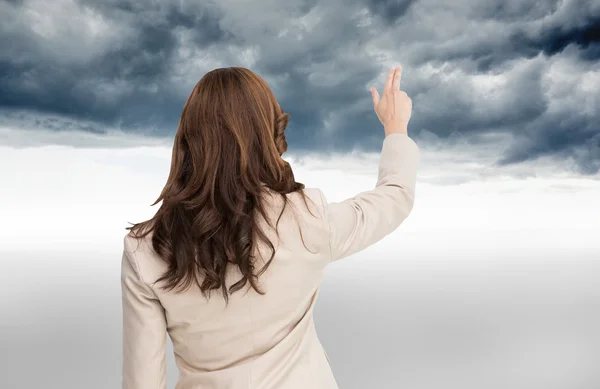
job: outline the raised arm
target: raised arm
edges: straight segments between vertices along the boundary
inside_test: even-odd
[[[324,194],[320,192],[330,234],[331,260],[334,261],[356,253],[377,242],[395,230],[409,215],[414,205],[417,170],[420,159],[420,150],[414,141],[405,134],[401,133],[390,133],[385,137],[382,147],[378,172],[378,180],[374,189],[364,192],[340,202],[328,203]]]

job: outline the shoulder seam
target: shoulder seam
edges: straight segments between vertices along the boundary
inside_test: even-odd
[[[320,188],[317,188],[318,193],[320,197],[323,220],[327,229],[328,233],[329,260],[331,262],[333,259],[333,252],[331,244],[331,227],[328,219],[327,212],[326,203],[324,194]]]
[[[127,258],[130,262],[132,264],[137,276],[141,282],[145,285],[149,287],[149,286],[145,281],[141,273],[139,265],[135,256],[134,252],[129,249],[128,240],[128,236],[127,234],[124,238],[124,245],[125,253]]]

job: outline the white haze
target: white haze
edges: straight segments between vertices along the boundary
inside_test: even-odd
[[[599,182],[558,172],[552,162],[515,166],[500,171],[490,167],[488,150],[468,153],[466,147],[437,148],[421,141],[422,159],[414,212],[395,233],[362,252],[327,267],[315,313],[316,325],[340,388],[484,389],[595,389],[600,387],[600,295]],[[55,140],[82,145],[101,142],[107,147],[90,149],[68,146],[0,147],[1,200],[0,249],[0,388],[21,389],[118,388],[121,380],[121,307],[119,275],[124,226],[151,217],[156,208],[149,207],[159,194],[169,172],[170,142],[118,136],[93,139],[80,133],[40,134],[30,138],[24,133],[8,135],[12,144],[33,146],[30,139]],[[290,154],[283,155],[292,164],[298,181],[323,190],[329,201],[338,201],[376,185],[378,153],[323,156]],[[167,386],[173,389],[177,376],[170,340],[167,349]]]

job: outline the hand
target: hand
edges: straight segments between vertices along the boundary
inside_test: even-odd
[[[385,85],[381,99],[376,89],[372,87],[370,89],[372,96],[374,105],[374,109],[379,119],[383,125],[386,136],[391,133],[402,133],[407,135],[407,129],[408,123],[411,117],[412,109],[412,101],[405,92],[400,90],[402,68],[399,66],[390,70]]]

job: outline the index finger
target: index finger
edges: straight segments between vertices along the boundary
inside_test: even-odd
[[[396,68],[395,75],[393,81],[393,89],[391,90],[395,91],[400,90],[401,79],[402,73],[402,68],[403,67],[399,66]]]
[[[388,74],[384,88],[383,93],[386,94],[390,93],[392,91],[394,75],[396,71],[397,68],[391,68]]]

